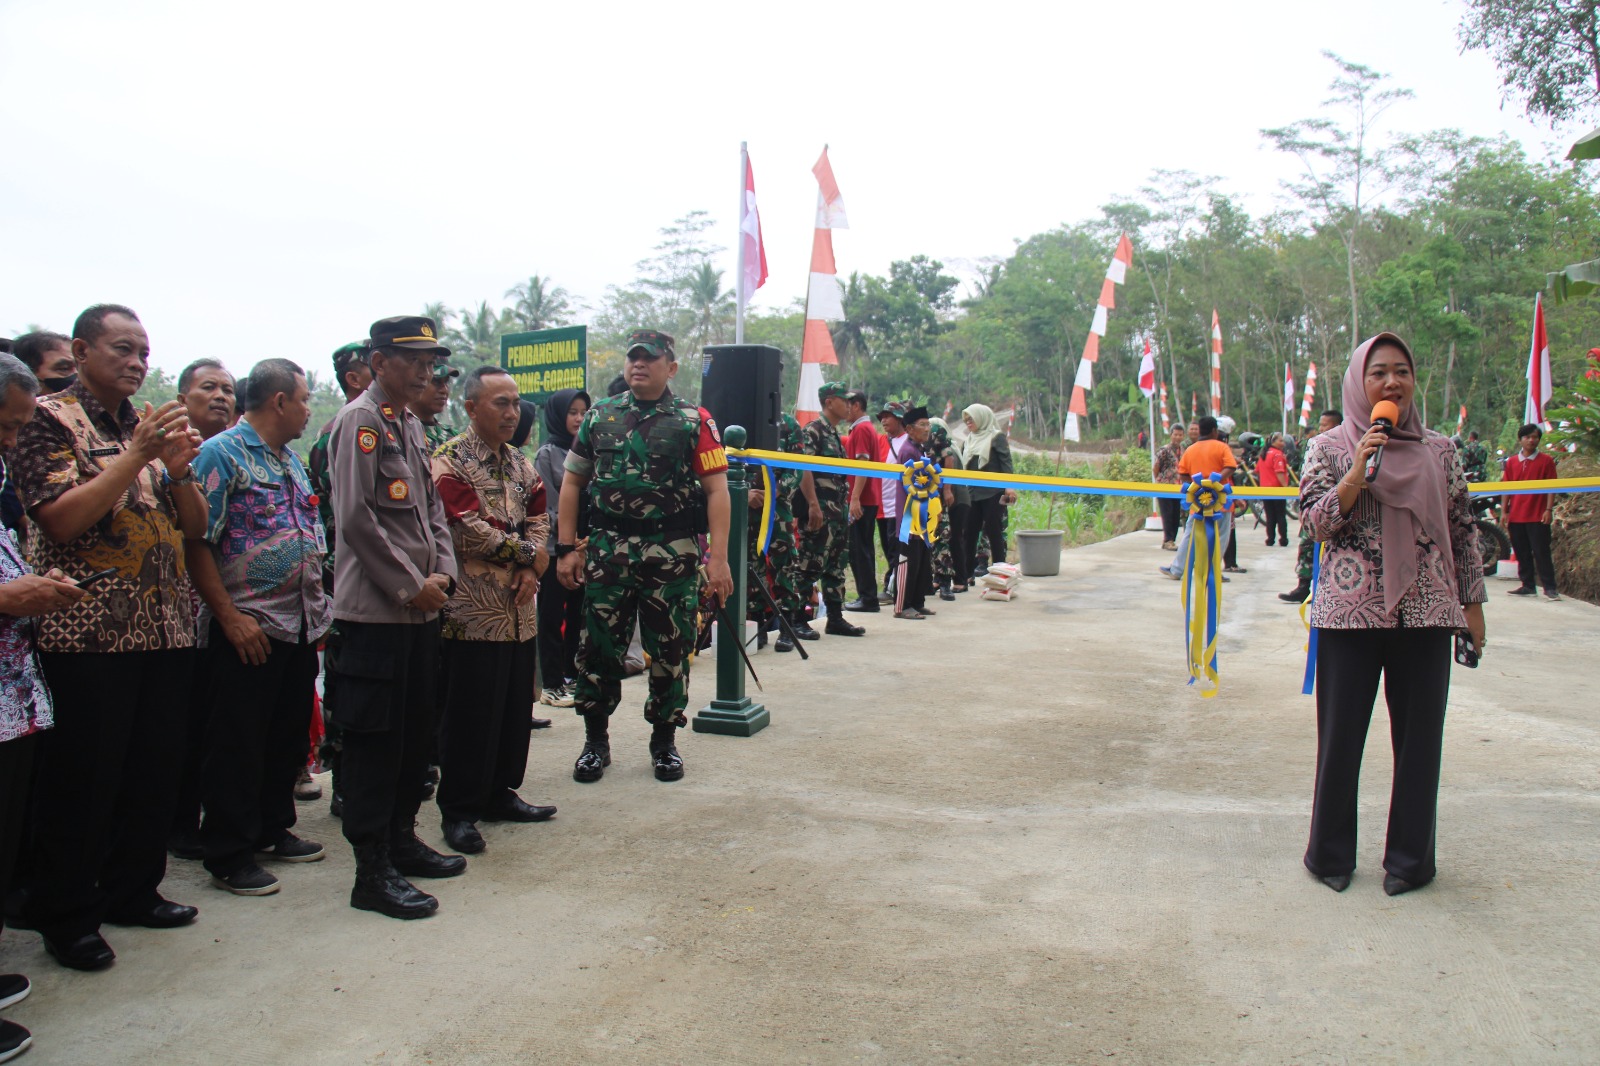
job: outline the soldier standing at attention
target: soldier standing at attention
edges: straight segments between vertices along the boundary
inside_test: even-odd
[[[337,414],[328,443],[337,523],[334,610],[343,641],[331,709],[344,738],[340,769],[344,835],[356,851],[357,871],[350,905],[397,918],[422,918],[437,911],[437,899],[415,888],[406,877],[449,877],[465,871],[465,858],[438,854],[415,837],[415,819],[424,795],[424,770],[439,718],[436,691],[440,634],[439,612],[455,588],[456,566],[451,537],[432,477],[421,423],[406,407],[427,389],[436,359],[450,352],[437,342],[435,322],[423,316],[400,316],[377,321],[371,328],[368,361],[374,377],[371,387]]]
[[[865,635],[865,628],[849,623],[843,615],[844,574],[848,556],[848,514],[846,508],[846,476],[806,470],[801,481],[801,493],[807,502],[808,516],[802,533],[799,560],[801,594],[805,603],[811,600],[816,582],[820,579],[828,618],[824,633],[857,637]],[[845,452],[836,426],[848,417],[847,388],[842,382],[826,382],[817,390],[824,412],[802,429],[803,454],[843,460]],[[797,633],[804,639],[814,639],[814,632],[805,621],[802,608],[792,619]]]
[[[802,608],[798,587],[798,564],[792,500],[800,485],[802,470],[774,468],[770,473],[774,496],[772,503],[772,534],[764,557],[755,551],[759,541],[763,503],[760,489],[751,490],[749,569],[749,580],[765,584],[785,618],[793,619]],[[752,588],[749,597],[749,611],[759,624],[778,628],[780,633],[774,651],[790,652],[794,646],[787,633],[767,612],[766,600]],[[791,414],[783,413],[779,428],[778,451],[801,455],[803,448],[800,427]]]
[[[452,379],[459,377],[461,373],[459,368],[450,367],[447,363],[439,363],[434,368],[422,395],[407,406],[422,422],[427,451],[430,456],[456,435],[456,430],[438,420],[449,404]]]
[[[586,414],[566,459],[558,515],[559,529],[555,551],[560,582],[569,589],[585,588],[575,707],[586,723],[586,743],[574,767],[574,780],[587,783],[600,779],[610,762],[608,719],[620,701],[625,658],[636,619],[651,663],[645,717],[653,728],[649,747],[657,780],[680,780],[685,770],[675,746],[675,729],[686,724],[688,657],[693,648],[699,589],[699,549],[695,534],[710,529],[708,575],[712,595],[725,602],[734,585],[727,560],[730,507],[726,481],[727,462],[719,432],[708,412],[673,395],[668,384],[678,370],[672,337],[649,329],[631,333],[624,362],[628,391],[601,401]],[[586,490],[590,495],[590,534],[582,549],[576,541],[579,501]]]

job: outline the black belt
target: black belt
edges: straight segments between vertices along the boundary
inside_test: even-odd
[[[626,536],[662,534],[677,534],[692,535],[697,532],[695,516],[692,510],[684,510],[659,518],[643,519],[613,515],[595,509],[590,512],[590,520],[593,531]]]

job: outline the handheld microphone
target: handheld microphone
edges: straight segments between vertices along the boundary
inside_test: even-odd
[[[1396,404],[1387,400],[1380,400],[1374,405],[1371,415],[1371,425],[1382,429],[1387,433],[1391,433],[1401,414]],[[1367,460],[1365,468],[1365,480],[1369,483],[1374,481],[1379,471],[1384,448],[1379,445]]]

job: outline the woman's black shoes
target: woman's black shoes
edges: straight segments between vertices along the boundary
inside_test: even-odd
[[[1351,875],[1347,874],[1333,875],[1318,878],[1319,881],[1334,891],[1341,893],[1347,889],[1351,882]]]
[[[1392,874],[1386,874],[1383,883],[1383,889],[1387,896],[1395,896],[1410,892],[1423,886],[1402,879]]]

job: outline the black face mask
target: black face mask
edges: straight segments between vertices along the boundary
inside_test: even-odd
[[[42,394],[49,394],[63,391],[72,386],[76,380],[76,374],[63,378],[39,378]]]

